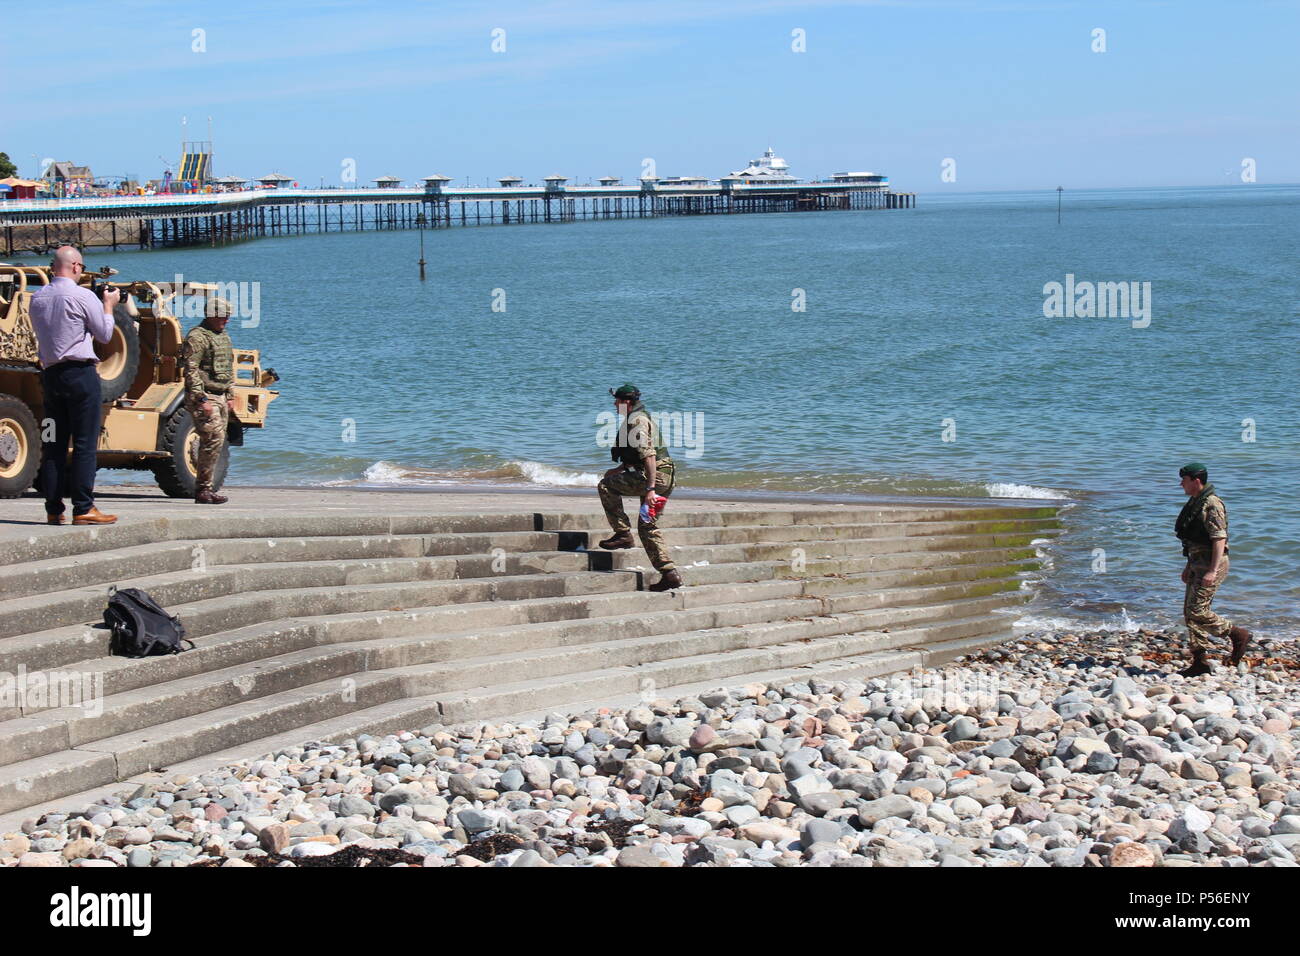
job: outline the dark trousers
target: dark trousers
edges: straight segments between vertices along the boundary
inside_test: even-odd
[[[49,421],[53,421],[53,441],[43,442],[43,459],[37,483],[46,498],[47,514],[64,513],[63,490],[66,482],[72,499],[74,516],[84,514],[94,507],[93,491],[96,472],[96,456],[101,420],[101,388],[99,375],[93,362],[66,361],[42,370],[45,421],[41,423],[43,436],[49,436]],[[70,438],[73,446],[72,461],[68,461],[67,450]]]

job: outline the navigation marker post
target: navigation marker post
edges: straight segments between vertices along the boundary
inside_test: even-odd
[[[416,217],[416,223],[419,229],[420,242],[419,276],[422,281],[426,279],[424,248],[423,231],[427,220],[424,212],[419,212]]]

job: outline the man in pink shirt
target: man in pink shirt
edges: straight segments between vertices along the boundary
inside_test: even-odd
[[[53,440],[44,442],[37,487],[45,494],[47,523],[64,524],[63,489],[66,480],[73,499],[73,525],[112,524],[117,517],[101,513],[95,506],[93,495],[102,407],[101,388],[93,342],[109,343],[114,329],[113,310],[121,297],[117,290],[107,290],[102,301],[88,289],[77,284],[84,267],[81,253],[73,246],[57,248],[52,265],[54,280],[31,295],[30,316],[37,337],[44,396],[44,419],[54,421]],[[69,465],[67,450],[70,437],[74,448]],[[49,434],[43,423],[43,434]]]

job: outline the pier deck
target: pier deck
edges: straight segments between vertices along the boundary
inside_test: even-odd
[[[415,188],[278,188],[219,193],[8,201],[0,204],[0,255],[44,251],[66,242],[80,246],[139,246],[210,245],[264,236],[375,229],[444,228],[469,225],[572,222],[579,220],[743,213],[913,208],[915,194],[891,192],[884,184],[814,182],[794,184],[675,186],[658,184],[453,187],[437,183]]]

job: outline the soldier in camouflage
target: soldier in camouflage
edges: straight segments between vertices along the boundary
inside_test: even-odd
[[[195,502],[202,504],[224,504],[228,497],[216,493],[213,487],[213,476],[225,440],[229,414],[228,403],[234,376],[232,343],[225,329],[232,311],[230,304],[220,297],[212,296],[206,300],[204,321],[188,333],[183,350],[185,387],[185,404],[193,420],[198,437],[196,465],[197,475]]]
[[[1193,662],[1180,673],[1188,678],[1210,673],[1213,669],[1207,660],[1211,635],[1229,638],[1232,650],[1226,662],[1234,666],[1239,664],[1251,637],[1251,633],[1213,612],[1211,605],[1216,592],[1228,572],[1228,521],[1224,504],[1208,481],[1207,467],[1198,461],[1183,465],[1179,472],[1182,489],[1189,499],[1177,518],[1174,531],[1182,544],[1187,563],[1181,575],[1185,587],[1184,612]]]
[[[675,465],[663,444],[658,427],[642,402],[639,391],[634,385],[626,384],[615,390],[611,390],[621,422],[618,444],[611,450],[612,458],[620,464],[607,472],[598,484],[598,492],[613,533],[612,537],[599,542],[600,547],[609,550],[632,548],[634,544],[629,521],[622,502],[622,496],[637,497],[644,501],[651,493],[666,497],[671,494],[675,484]],[[660,580],[650,585],[649,590],[659,592],[682,587],[682,579],[669,555],[656,521],[644,522],[638,516],[638,535],[652,565],[661,575]]]

